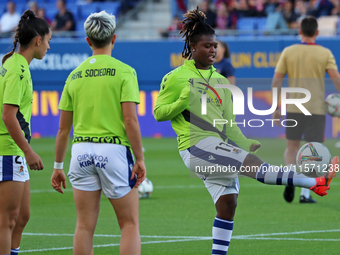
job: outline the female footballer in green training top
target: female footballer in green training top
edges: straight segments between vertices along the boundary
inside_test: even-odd
[[[85,23],[86,40],[93,51],[93,55],[80,64],[69,76],[63,91],[59,106],[61,112],[59,130],[57,134],[54,171],[51,180],[53,188],[62,193],[61,183],[65,189],[65,175],[63,171],[63,162],[72,125],[74,126],[74,136],[72,150],[72,154],[68,176],[73,188],[73,192],[77,215],[77,222],[73,245],[73,255],[88,255],[93,254],[93,238],[100,207],[101,193],[108,198],[115,211],[121,231],[120,254],[141,254],[141,243],[139,231],[139,221],[138,217],[139,209],[138,185],[143,181],[146,175],[140,130],[136,112],[136,106],[139,102],[139,89],[135,70],[111,56],[116,37],[115,32],[116,25],[115,17],[103,12],[90,14]],[[131,148],[136,158],[134,163]]]
[[[22,15],[17,27],[13,42],[14,46],[12,51],[6,54],[3,58],[0,70],[0,112],[1,116],[0,123],[0,234],[0,254],[9,254],[14,255],[19,253],[19,249],[22,233],[30,217],[30,186],[29,175],[26,164],[27,163],[31,170],[42,170],[44,167],[41,159],[32,149],[30,145],[31,133],[30,121],[32,108],[32,95],[33,91],[32,82],[29,65],[34,58],[38,59],[42,59],[50,48],[49,43],[52,34],[48,23],[43,19],[37,18],[32,11],[28,10]],[[16,46],[20,44],[18,52],[15,54]]]
[[[253,154],[260,146],[258,142],[245,137],[235,123],[232,104],[231,93],[228,89],[220,88],[219,84],[229,84],[228,80],[216,72],[213,66],[218,44],[214,31],[205,21],[205,16],[198,8],[185,14],[184,27],[180,32],[186,41],[182,55],[186,59],[183,65],[164,76],[154,110],[154,116],[157,121],[171,120],[172,126],[178,136],[178,142],[179,152],[186,166],[203,180],[215,204],[217,212],[212,230],[213,240],[212,254],[226,254],[228,249],[232,234],[236,206],[239,189],[238,175],[242,174],[267,184],[296,186],[309,188],[319,195],[326,195],[331,181],[334,176],[338,161],[337,156],[333,160],[333,167],[321,178],[309,178],[295,171],[295,166],[280,167],[267,164]],[[215,120],[228,120],[230,124],[218,124]],[[231,126],[230,122],[234,122]]]

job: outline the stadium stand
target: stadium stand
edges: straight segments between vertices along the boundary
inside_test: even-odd
[[[240,30],[255,30],[257,27],[257,18],[241,18],[243,19],[239,19],[237,23],[237,29]]]
[[[216,12],[217,6],[221,1],[227,4],[229,16],[227,22],[229,22],[228,29],[216,29],[217,36],[233,36],[237,38],[243,37],[248,39],[254,36],[259,37],[282,34],[284,36],[292,34],[297,34],[297,30],[301,19],[304,15],[314,15],[319,19],[320,36],[333,36],[339,34],[338,16],[340,12],[340,6],[335,6],[331,11],[332,16],[318,16],[328,14],[324,11],[324,6],[313,6],[313,11],[309,1],[295,1],[291,8],[279,9],[284,7],[287,0],[280,1],[275,4],[266,0],[259,0],[257,5],[244,5],[244,1],[240,0],[216,0],[210,1],[210,8],[212,12]],[[121,38],[134,40],[137,39],[162,39],[162,32],[170,26],[172,21],[169,1],[165,0],[137,0],[93,2],[89,3],[84,0],[80,1],[67,1],[67,9],[74,15],[77,33],[83,33],[83,24],[86,18],[92,13],[104,10],[118,17],[117,22],[118,22],[117,31]],[[289,32],[286,30],[278,30],[271,33],[267,33],[268,27],[268,20],[265,11],[268,6],[272,7],[274,12],[283,14],[289,28],[296,29]],[[58,11],[56,7],[56,0],[36,0],[39,7],[45,8],[47,17],[51,20],[53,20]],[[14,0],[17,6],[17,12],[21,13],[28,8],[29,0]],[[0,2],[0,18],[6,10],[6,0]],[[201,4],[202,0],[191,0],[189,3],[189,9]],[[308,13],[299,13],[300,9],[296,8],[296,2],[302,3]],[[176,39],[177,31],[172,31],[171,36],[171,40]]]
[[[318,27],[320,32],[319,33],[320,36],[332,36],[336,35],[337,31],[337,27],[339,19],[339,17],[337,16],[323,16],[319,18],[318,19]]]

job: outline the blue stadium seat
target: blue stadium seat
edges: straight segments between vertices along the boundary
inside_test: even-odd
[[[73,14],[75,22],[76,21],[79,19],[79,9],[77,5],[75,4],[67,4],[67,10],[71,12]]]
[[[45,0],[36,0],[34,1],[38,3],[38,7],[40,8],[41,7],[45,4]]]
[[[237,29],[240,30],[252,30],[256,29],[257,18],[242,18],[238,20],[237,25]]]
[[[257,28],[259,31],[263,31],[267,29],[266,28],[267,18],[265,17],[261,18],[258,18],[257,23]]]
[[[55,5],[54,3],[46,3],[44,6],[46,14],[47,17],[52,21],[53,21],[55,17],[58,12],[58,10]]]
[[[20,14],[21,15],[28,9],[29,9],[27,5],[25,4],[27,3],[16,3],[16,12]]]
[[[78,20],[76,24],[76,31],[83,32],[84,32],[84,25],[85,19],[83,20]]]
[[[90,3],[90,4],[81,5],[79,6],[80,8],[80,19],[86,19],[91,13],[98,12],[101,4],[94,3]]]
[[[117,17],[119,13],[121,4],[119,3],[121,2],[108,2],[100,4],[99,9],[99,11],[105,10],[107,13],[115,15]]]
[[[14,0],[12,1],[18,5],[19,4],[26,4],[27,2],[27,0]]]
[[[2,4],[1,2],[0,7],[0,16],[1,18],[2,14],[6,12],[6,4]]]

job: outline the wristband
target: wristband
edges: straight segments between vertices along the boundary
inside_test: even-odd
[[[54,169],[63,169],[63,162],[54,162]]]

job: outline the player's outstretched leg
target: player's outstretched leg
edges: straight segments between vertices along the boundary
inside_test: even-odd
[[[339,161],[338,157],[335,157],[332,161],[332,166],[334,166],[329,169],[328,173],[321,177],[315,178],[311,178],[304,175],[296,172],[296,167],[292,165],[281,167],[265,163],[260,159],[256,156],[252,154],[248,154],[242,166],[241,173],[242,174],[255,179],[265,184],[280,185],[292,186],[301,187],[307,188],[313,190],[317,195],[323,196],[327,194],[327,190],[329,189],[329,185],[336,172],[339,167],[338,165]]]
[[[339,169],[339,159],[337,156],[332,159],[332,163],[331,166],[328,171],[324,176],[318,178],[314,178],[316,179],[316,185],[313,186],[309,189],[315,192],[317,194],[321,196],[327,195],[327,190],[331,189],[330,188],[329,186],[332,180],[332,178],[336,177],[336,173]]]

